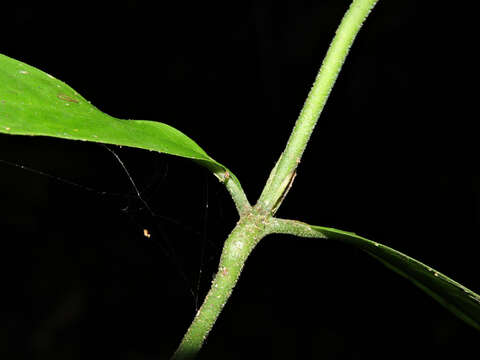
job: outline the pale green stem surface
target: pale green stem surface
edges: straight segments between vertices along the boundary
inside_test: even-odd
[[[316,123],[352,44],[365,19],[378,0],[354,0],[344,17],[333,40],[283,153],[273,169],[257,204],[254,208],[251,207],[242,189],[227,178],[223,179],[236,205],[240,215],[240,220],[225,242],[217,274],[205,299],[172,359],[193,359],[201,348],[207,336],[232,292],[240,275],[246,260],[258,242],[265,236],[273,231],[305,236],[318,237],[318,234],[311,233],[308,225],[298,222],[272,218],[291,186],[300,160]],[[215,174],[221,180],[225,174]]]
[[[322,236],[322,234],[317,231],[313,229],[307,224],[303,222],[295,220],[291,220],[276,218],[272,218],[268,224],[268,233],[275,234],[285,234],[292,235],[305,238],[326,238],[326,236]]]
[[[172,359],[176,360],[193,359],[197,354],[235,286],[245,263],[249,255],[260,240],[266,235],[267,218],[250,213],[239,221],[225,242],[220,261],[219,268],[211,287],[205,299]]]
[[[247,214],[251,211],[251,206],[242,188],[235,182],[228,178],[226,178],[224,174],[220,181],[222,181],[233,200],[240,217],[241,217]]]
[[[266,185],[260,197],[259,202],[266,212],[276,211],[290,187],[296,170],[317,121],[322,111],[347,55],[352,44],[364,21],[378,0],[354,0],[344,16],[333,40],[324,59],[320,70],[311,89],[294,127],[285,149],[271,173]]]
[[[209,163],[201,160],[196,160],[196,162],[202,166],[207,167],[214,174],[217,179],[223,183],[233,200],[240,217],[249,213],[251,209],[251,206],[248,200],[246,195],[241,186],[239,181],[234,181],[233,176],[228,170],[224,171],[213,166]]]

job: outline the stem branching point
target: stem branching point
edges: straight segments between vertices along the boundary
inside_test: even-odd
[[[378,0],[354,0],[345,15],[330,46],[322,65],[292,132],[286,147],[272,171],[256,206],[252,208],[240,186],[224,173],[214,173],[225,185],[233,198],[240,215],[240,220],[227,239],[223,249],[217,274],[205,299],[172,359],[191,359],[195,357],[235,287],[246,260],[258,242],[269,233],[274,232],[290,233],[296,235],[318,237],[305,223],[276,219],[272,217],[280,206],[291,187],[296,174],[296,170],[313,130],[326,102],[352,44],[365,19]]]

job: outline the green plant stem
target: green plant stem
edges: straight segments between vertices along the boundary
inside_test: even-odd
[[[244,191],[243,190],[239,182],[232,179],[231,176],[235,176],[230,174],[226,176],[225,173],[219,173],[217,172],[213,174],[223,183],[233,200],[240,217],[244,216],[250,212],[252,207],[251,206]]]
[[[223,249],[217,274],[205,299],[172,359],[193,359],[197,354],[235,286],[246,260],[256,245],[264,236],[273,231],[318,237],[307,224],[288,220],[273,219],[272,217],[282,202],[291,186],[300,160],[316,123],[355,37],[368,14],[378,0],[354,0],[345,15],[332,42],[315,81],[293,130],[286,147],[272,171],[256,206],[252,208],[240,186],[221,173],[215,172],[216,176],[225,183],[239,211],[240,220],[226,241]]]
[[[300,237],[309,238],[328,238],[312,228],[309,224],[299,221],[295,220],[291,220],[276,218],[272,218],[268,224],[268,233],[275,234],[285,234],[292,235]]]
[[[343,64],[351,46],[365,19],[378,0],[354,0],[345,14],[325,57],[321,67],[298,118],[284,151],[277,162],[261,195],[259,201],[265,212],[275,212],[279,207],[290,187],[298,165],[317,121],[322,111]]]
[[[245,263],[248,257],[258,242],[268,233],[266,230],[268,222],[265,217],[257,215],[253,212],[241,218],[234,229],[226,240],[222,253],[218,270],[211,287],[202,305],[198,311],[191,325],[187,331],[180,345],[171,360],[176,360],[193,359],[197,354],[216,320],[232,292],[236,284]]]
[[[195,160],[196,163],[209,169],[219,181],[223,183],[233,200],[240,217],[249,213],[252,208],[244,191],[241,186],[239,181],[234,174],[227,170],[217,165],[215,161],[212,158],[212,162],[201,160]]]

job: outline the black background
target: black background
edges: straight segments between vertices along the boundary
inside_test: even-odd
[[[101,145],[50,139],[0,135],[0,159],[22,165],[108,193],[103,195],[0,162],[0,259],[1,269],[0,352],[2,359],[86,359],[100,356],[113,359],[166,359],[173,352],[195,313],[194,297],[201,258],[204,251],[200,297],[204,296],[216,267],[222,243],[237,219],[229,197],[213,175],[189,161],[133,149],[114,149],[126,165],[156,215],[152,217],[135,195],[126,175],[112,155]],[[477,157],[477,89],[472,89],[477,63],[474,53],[477,41],[469,9],[412,1],[380,1],[357,38],[305,154],[294,185],[278,215],[355,232],[391,246],[421,260],[476,291],[480,289],[477,264],[480,235],[480,180]],[[238,176],[253,203],[283,147],[336,28],[350,1],[271,1],[250,2],[164,3],[153,5],[136,1],[101,3],[48,2],[0,9],[1,53],[33,65],[66,82],[103,111],[121,118],[146,119],[166,122],[192,137],[210,154]],[[248,262],[238,286],[209,337],[200,358],[236,359],[259,358],[292,359],[460,358],[477,351],[478,332],[454,317],[427,295],[358,250],[334,242],[271,236],[260,244]],[[151,239],[143,237],[143,228],[151,231]]]

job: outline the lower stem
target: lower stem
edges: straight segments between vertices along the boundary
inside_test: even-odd
[[[237,282],[247,258],[260,240],[266,235],[265,226],[266,225],[265,218],[264,218],[251,213],[240,220],[227,239],[224,246],[221,257],[217,274],[216,274],[211,287],[203,303],[173,356],[172,360],[194,359],[197,354],[218,317],[230,296]]]

